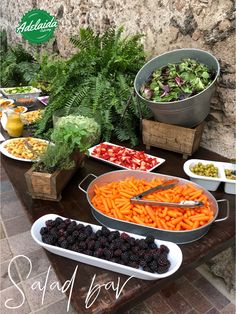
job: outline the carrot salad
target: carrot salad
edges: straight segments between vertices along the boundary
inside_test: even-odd
[[[186,184],[178,185],[170,189],[162,191],[157,191],[142,198],[145,199],[166,202],[180,202],[186,200],[194,200],[203,202],[204,206],[193,208],[178,208],[159,206],[155,206],[135,204],[131,204],[130,199],[136,195],[158,185],[162,184],[165,180],[161,178],[156,178],[149,182],[143,179],[138,179],[131,177],[124,180],[110,183],[100,187],[95,185],[94,196],[92,199],[93,206],[98,210],[108,216],[122,220],[161,229],[178,231],[195,229],[209,223],[213,218],[213,211],[211,210],[209,201],[203,190],[196,187],[190,183]]]

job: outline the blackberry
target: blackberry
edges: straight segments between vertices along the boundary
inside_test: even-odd
[[[147,266],[147,262],[145,260],[141,260],[139,264],[141,267],[146,267]]]
[[[48,233],[48,228],[46,227],[42,227],[40,230],[40,234],[43,235]]]
[[[168,247],[164,245],[160,245],[160,249],[161,253],[165,253],[164,252],[168,254],[169,252],[169,248]]]
[[[81,248],[83,251],[87,249],[87,246],[85,242],[84,241],[80,241],[78,244],[80,250]]]
[[[53,220],[47,220],[45,223],[46,227],[48,227],[50,230],[54,225],[54,224]]]
[[[161,274],[166,273],[169,269],[170,265],[169,264],[165,266],[159,266],[157,270],[158,273]]]
[[[60,245],[61,247],[66,249],[67,247],[68,249],[68,243],[65,239],[64,241],[62,241]]]
[[[64,222],[66,225],[67,227],[71,222],[72,221],[68,218],[64,220]]]
[[[137,268],[138,269],[139,268],[139,264],[138,263],[133,261],[129,261],[127,265],[133,268]]]
[[[80,241],[84,241],[87,237],[87,235],[85,233],[81,232],[78,237],[79,242]]]
[[[109,248],[104,248],[104,249],[103,253],[106,259],[109,260],[111,259],[113,254],[112,254],[111,250],[107,249]]]
[[[64,236],[65,234],[65,233],[64,229],[59,229],[58,232],[58,236]]]
[[[138,254],[140,249],[139,248],[138,246],[134,246],[133,248],[132,246],[132,252],[136,254]]]
[[[148,263],[152,261],[153,260],[153,256],[147,253],[148,254],[144,254],[143,259]]]
[[[127,233],[123,232],[122,234],[121,232],[120,238],[127,241],[130,237]]]
[[[138,244],[141,249],[147,249],[148,248],[148,244],[146,243],[144,239],[139,240],[139,243]]]
[[[86,236],[90,236],[93,232],[92,227],[89,225],[88,224],[85,228],[85,233],[88,235]]]
[[[169,261],[168,261],[167,257],[163,256],[159,257],[157,261],[159,266],[166,266],[167,265]]]
[[[101,245],[101,246],[105,247],[107,243],[107,239],[103,236],[102,237],[101,236],[99,240]]]
[[[58,239],[58,243],[60,244],[66,239],[64,238],[66,237],[62,236]]]
[[[94,240],[90,240],[89,242],[88,240],[87,246],[89,250],[93,250],[95,246],[95,241]]]
[[[73,236],[69,236],[68,235],[67,240],[69,244],[73,244],[75,242],[75,238]]]
[[[129,251],[128,250],[128,246],[123,244],[123,245],[120,246],[120,248],[122,251],[123,252]]]
[[[76,226],[76,230],[80,231],[81,230],[85,228],[83,224],[79,224]]]
[[[104,226],[103,226],[101,230],[103,236],[108,237],[110,233],[110,230]]]
[[[94,246],[95,250],[99,248],[101,248],[101,244],[100,241],[96,241]]]
[[[79,248],[78,244],[74,243],[76,244],[74,244],[71,246],[71,250],[75,251],[76,252],[80,251],[79,250]]]
[[[157,247],[158,246],[154,243],[150,243],[149,246],[150,249],[156,249]]]
[[[151,272],[151,271],[150,267],[146,266],[145,267],[144,265],[143,270],[147,272]]]
[[[108,237],[108,240],[111,242],[116,239],[120,237],[120,233],[117,231],[111,231]]]
[[[155,239],[152,235],[147,235],[145,239],[146,243],[150,244],[153,243],[154,243]]]
[[[156,261],[153,261],[147,265],[152,269],[150,270],[153,270],[155,272],[157,272],[158,268],[158,265]]]
[[[52,227],[49,231],[50,234],[56,237],[58,236],[58,231],[56,227]]]
[[[48,234],[47,233],[46,238],[44,242],[48,244],[54,245],[56,243],[57,239],[58,238],[53,235]]]
[[[66,224],[63,222],[61,223],[57,226],[57,229],[66,229]]]
[[[91,250],[86,250],[84,254],[86,254],[90,256],[94,256],[94,252]]]
[[[102,248],[98,248],[94,253],[94,256],[100,258],[103,256],[103,249]]]
[[[123,252],[119,249],[116,249],[114,252],[114,256],[116,257],[120,257],[122,253]]]
[[[116,249],[116,245],[114,243],[110,243],[110,245],[108,241],[107,243],[107,247],[111,248],[110,249],[110,250],[115,251]]]
[[[135,262],[139,262],[140,259],[139,258],[137,255],[130,255],[130,261]]]
[[[95,233],[93,232],[90,236],[90,240],[97,240],[97,237]]]
[[[74,236],[72,237],[78,238],[79,236],[79,232],[80,231],[76,230],[74,231],[73,231],[72,235]]]
[[[61,224],[62,222],[63,224],[63,219],[59,217],[58,216],[55,220],[57,226]]]
[[[121,260],[125,262],[126,263],[128,263],[130,254],[128,253],[130,252],[125,251],[127,252],[123,252],[121,255]]]
[[[146,252],[145,250],[140,250],[140,248],[137,254],[139,257],[143,258]]]
[[[117,240],[116,238],[113,242],[113,244],[117,249],[120,248],[121,248],[122,244],[121,240],[117,238]]]
[[[134,247],[132,246],[135,246],[135,239],[133,237],[129,237],[128,242],[130,245],[130,246]]]
[[[101,230],[97,230],[96,233],[97,238],[100,238],[102,235],[102,231]]]

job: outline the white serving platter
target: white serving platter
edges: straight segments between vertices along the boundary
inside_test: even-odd
[[[206,189],[210,191],[216,191],[222,181],[225,185],[224,189],[226,193],[232,194],[236,194],[236,180],[231,180],[226,178],[224,171],[226,169],[235,170],[236,166],[230,163],[221,162],[208,160],[194,159],[189,159],[189,160],[185,162],[183,167],[185,172],[190,178],[190,180],[202,186]],[[211,163],[216,167],[218,168],[219,177],[216,178],[214,177],[201,176],[194,173],[189,169],[200,162],[203,164],[207,164]]]
[[[137,170],[139,171],[141,169],[135,169],[129,168],[111,161],[92,155],[92,152],[101,144],[105,144],[114,146],[128,149],[132,151],[136,151],[134,149],[130,149],[123,146],[118,145],[108,142],[102,142],[104,143],[99,143],[99,144],[94,146],[89,149],[88,148],[89,153],[89,157],[93,158],[106,163],[109,164],[110,164],[123,169],[134,170],[134,171]],[[153,170],[158,167],[165,162],[165,159],[151,155],[145,153],[146,156],[150,158],[154,158],[157,160],[158,164],[157,164],[151,168],[147,170],[145,170],[143,171],[149,172]]]
[[[43,243],[42,238],[40,231],[41,227],[45,226],[45,222],[51,219],[53,220],[58,217],[65,219],[67,218],[57,215],[53,214],[49,214],[41,217],[33,223],[31,230],[31,234],[34,240],[41,246],[47,250],[53,253],[76,261],[108,270],[123,274],[129,276],[133,276],[145,280],[155,280],[167,277],[171,275],[176,272],[179,268],[182,262],[183,257],[182,252],[178,245],[171,242],[163,241],[159,240],[155,240],[155,243],[159,246],[162,244],[167,246],[169,250],[168,258],[171,264],[170,268],[167,272],[163,274],[151,273],[144,271],[141,269],[137,269],[127,266],[105,260],[69,250],[65,249],[55,246]],[[78,223],[81,223],[85,225],[90,225],[95,232],[102,227],[97,225],[87,223],[82,221],[74,220]],[[141,239],[145,238],[145,237],[130,233],[126,233],[128,234],[136,239]],[[108,228],[110,231],[116,230]]]
[[[16,157],[8,152],[5,147],[6,144],[13,142],[20,139],[25,140],[27,140],[27,137],[22,137],[20,138],[16,138],[10,139],[5,141],[0,144],[0,152],[4,155],[10,158],[15,160],[29,162],[33,162],[37,160],[33,159],[35,160],[30,159],[27,159]],[[34,138],[35,139],[39,141],[44,142],[49,144],[50,143],[46,140]]]

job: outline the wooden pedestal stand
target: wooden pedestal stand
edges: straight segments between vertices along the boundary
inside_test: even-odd
[[[205,123],[203,122],[194,128],[189,128],[157,122],[157,121],[148,120],[142,119],[142,132],[143,142],[148,150],[152,146],[164,149],[183,154],[183,158],[186,159],[194,153],[199,147]]]

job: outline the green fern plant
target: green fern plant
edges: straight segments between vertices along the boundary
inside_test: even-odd
[[[138,135],[140,115],[147,118],[151,115],[147,107],[143,106],[139,106],[136,99],[133,95],[133,82],[136,74],[145,62],[145,56],[143,47],[140,41],[142,35],[124,36],[124,28],[119,28],[118,30],[112,29],[107,30],[104,34],[98,34],[89,28],[80,30],[80,35],[71,38],[71,42],[79,51],[63,63],[63,69],[59,72],[54,71],[55,75],[51,82],[51,92],[48,105],[46,109],[42,120],[38,123],[36,135],[45,136],[49,128],[52,127],[52,116],[56,110],[64,108],[65,114],[66,115],[72,112],[95,118],[101,125],[102,135],[102,139],[108,141],[113,138],[117,138],[122,141],[129,141],[134,147],[138,142]],[[127,101],[129,105],[127,109]]]

